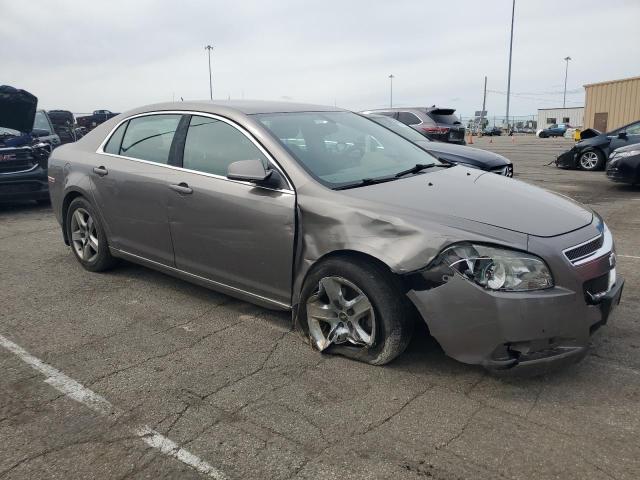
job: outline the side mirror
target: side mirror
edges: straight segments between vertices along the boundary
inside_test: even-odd
[[[620,132],[619,132],[617,137],[620,139],[627,139],[627,135],[626,131],[622,131]]]
[[[247,181],[256,183],[266,181],[271,175],[273,170],[266,170],[263,164],[260,160],[243,160],[231,163],[228,167],[227,172],[227,178],[233,180]]]

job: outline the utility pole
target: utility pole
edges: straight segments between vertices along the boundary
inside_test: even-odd
[[[393,108],[393,80],[394,76],[395,75],[391,74],[387,77],[390,79],[390,108]]]
[[[507,130],[509,127],[509,113],[510,93],[511,73],[512,57],[513,35],[514,24],[515,4],[515,0],[513,0],[512,7],[511,31],[510,38],[509,56],[508,71],[507,99],[506,100],[506,116]]]
[[[481,114],[480,119],[480,123],[479,127],[481,131],[483,128],[483,121],[485,112],[486,104],[486,98],[487,80],[487,76],[485,76],[484,79],[484,87],[483,100]]]
[[[208,59],[209,77],[210,93],[210,97],[211,101],[213,99],[212,92],[212,80],[211,59],[211,52],[214,48],[210,45],[206,45],[204,48],[208,51]]]
[[[566,91],[567,87],[568,67],[569,61],[572,60],[570,56],[568,56],[564,58],[564,59],[566,63],[565,76],[564,86],[563,101],[563,108],[566,108]]]

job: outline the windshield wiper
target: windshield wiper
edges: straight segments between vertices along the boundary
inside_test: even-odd
[[[435,163],[431,163],[429,164],[417,164],[413,167],[409,169],[401,171],[395,174],[395,178],[397,178],[410,174],[415,174],[426,169],[431,168],[436,166],[440,166]]]
[[[392,181],[396,179],[396,177],[383,177],[379,178],[365,178],[355,182],[339,186],[333,188],[333,190],[342,190],[364,186],[377,184]]]

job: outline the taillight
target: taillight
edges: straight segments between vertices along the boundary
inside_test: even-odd
[[[451,130],[447,127],[440,127],[436,126],[434,127],[421,127],[422,129],[425,133],[434,134],[446,134]]]

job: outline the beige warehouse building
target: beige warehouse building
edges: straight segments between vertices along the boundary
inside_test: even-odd
[[[584,124],[585,128],[593,128],[602,132],[606,132],[640,119],[640,76],[626,79],[615,80],[585,85],[585,101]]]

